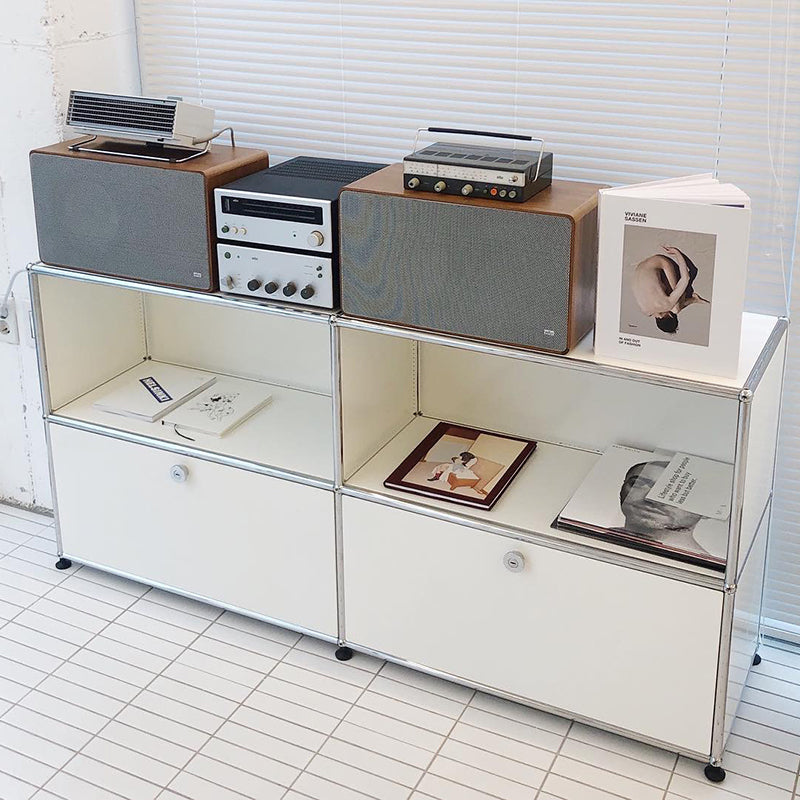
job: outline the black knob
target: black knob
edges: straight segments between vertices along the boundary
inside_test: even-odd
[[[264,289],[267,294],[271,294],[277,291],[279,287],[278,284],[273,281],[271,281],[265,284]]]
[[[261,286],[260,280],[254,278],[247,282],[247,286],[248,290],[254,292],[258,290]]]
[[[283,294],[288,297],[292,296],[296,291],[296,286],[293,282],[289,282],[283,289]]]
[[[307,300],[314,296],[315,291],[312,285],[307,285],[301,290],[300,294],[303,299]]]

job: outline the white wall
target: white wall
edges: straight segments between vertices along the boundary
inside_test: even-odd
[[[28,150],[63,139],[63,118],[69,89],[127,92],[139,92],[133,0],[0,0],[0,246],[0,295],[4,291],[8,276],[38,257],[28,167]],[[23,336],[19,346],[0,343],[0,500],[32,507],[50,508],[52,503],[42,425],[38,381],[34,352],[28,337]],[[16,283],[17,316],[22,326],[27,324],[29,301],[24,275]]]

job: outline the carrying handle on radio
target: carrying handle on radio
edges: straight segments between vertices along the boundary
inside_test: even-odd
[[[544,142],[542,138],[519,134],[515,134],[492,131],[483,131],[467,129],[462,129],[438,127],[429,127],[427,128],[418,128],[414,139],[413,152],[416,152],[419,138],[421,133],[427,132],[432,133],[440,133],[479,137],[508,139],[516,141],[533,142],[539,142],[539,151],[536,172],[534,180],[538,179],[543,156]]]

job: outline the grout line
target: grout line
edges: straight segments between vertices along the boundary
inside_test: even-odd
[[[543,791],[543,788],[548,776],[552,774],[552,769],[556,762],[575,724],[574,720],[572,720],[564,734],[558,748],[553,755],[552,759],[549,766],[545,771],[545,775],[535,797],[538,798]]]

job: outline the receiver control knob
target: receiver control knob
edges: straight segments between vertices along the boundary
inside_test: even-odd
[[[235,280],[232,275],[228,275],[223,277],[221,282],[226,289],[233,289],[235,286]]]
[[[303,299],[307,300],[313,297],[315,293],[313,286],[307,285],[301,290],[300,294]]]
[[[417,188],[420,184],[420,180],[418,178],[414,177],[407,182],[407,184],[408,188],[413,189]]]
[[[271,281],[265,284],[264,289],[267,294],[272,294],[277,291],[279,287],[277,283],[273,281]]]
[[[325,241],[323,233],[319,231],[313,231],[308,235],[307,240],[308,244],[312,247],[318,247],[322,245]]]
[[[227,225],[223,225],[221,228],[221,232],[223,233],[227,233],[230,231],[230,227]]]
[[[257,279],[251,279],[247,284],[248,290],[254,292],[258,290],[261,286],[261,282]]]
[[[433,188],[435,192],[441,192],[446,188],[446,184],[445,182],[440,180],[436,183],[435,183]]]
[[[462,187],[461,191],[462,195],[466,196],[470,195],[473,191],[474,187],[470,184],[466,184]]]
[[[294,295],[296,291],[296,286],[293,282],[289,282],[283,289],[283,294],[288,297]]]

